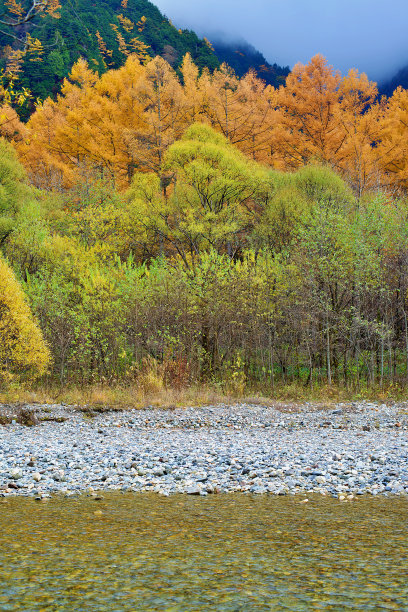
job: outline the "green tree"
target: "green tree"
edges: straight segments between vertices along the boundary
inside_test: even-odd
[[[4,244],[7,239],[11,234],[16,226],[16,217],[21,210],[34,199],[34,190],[27,184],[25,172],[19,162],[15,151],[12,146],[3,139],[0,139],[0,246]]]
[[[158,195],[154,198],[148,193],[149,201],[140,195],[149,191],[140,187],[146,185],[146,179],[137,175],[129,194],[139,195],[140,200],[145,202],[143,211],[137,216],[145,218],[145,227],[165,245],[167,254],[177,253],[188,267],[192,264],[199,253],[212,248],[221,253],[225,252],[234,257],[246,245],[246,235],[254,222],[257,204],[267,195],[267,172],[263,167],[249,160],[233,146],[228,143],[227,139],[206,125],[196,124],[188,129],[183,138],[170,147],[165,158],[164,169],[172,178],[173,190],[170,196],[165,200]]]
[[[328,166],[319,166],[307,165],[296,172],[293,176],[293,184],[300,192],[312,202],[331,207],[332,209],[346,211],[355,206],[355,198],[351,190],[347,185],[345,181]]]

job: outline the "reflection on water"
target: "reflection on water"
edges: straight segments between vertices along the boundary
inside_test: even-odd
[[[230,495],[201,498],[179,496],[166,498],[145,494],[134,495],[114,493],[97,502],[90,497],[72,498],[55,498],[46,503],[14,498],[0,504],[0,610],[37,611],[169,611],[336,610],[408,610],[408,498],[364,498],[348,504],[318,496],[303,505],[300,498]]]

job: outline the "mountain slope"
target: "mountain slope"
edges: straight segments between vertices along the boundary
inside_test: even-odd
[[[178,30],[172,24],[149,0],[93,0],[61,0],[60,19],[54,19],[50,16],[40,17],[35,24],[29,25],[28,32],[40,40],[44,48],[44,54],[38,57],[27,55],[21,65],[19,83],[32,91],[34,97],[43,99],[58,92],[63,79],[68,75],[73,64],[81,57],[87,59],[91,67],[101,73],[110,68],[119,68],[125,61],[128,54],[137,51],[141,57],[146,54],[152,57],[160,54],[176,68],[188,51],[199,68],[206,66],[212,70],[219,65],[216,55],[205,40],[200,40],[194,32],[187,30]],[[0,69],[5,67],[10,59],[10,38],[0,33]],[[4,10],[5,0],[0,0],[0,15]]]
[[[379,90],[380,94],[384,95],[391,96],[395,89],[400,86],[407,90],[408,86],[408,65],[406,65],[397,72],[390,80],[383,83],[379,85]]]
[[[238,76],[242,76],[247,73],[250,69],[254,69],[259,77],[264,80],[267,84],[276,87],[284,84],[286,78],[290,71],[289,67],[282,67],[276,64],[271,65],[262,54],[251,45],[245,41],[229,42],[216,41],[216,42],[211,41],[215,52],[221,64],[225,62],[234,69]]]

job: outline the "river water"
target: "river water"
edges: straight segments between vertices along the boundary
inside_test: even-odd
[[[0,610],[37,611],[173,611],[346,610],[408,610],[408,498],[362,497],[351,503],[316,495],[307,503],[301,503],[302,497],[285,497],[234,495],[199,497],[176,496],[165,498],[149,494],[129,494],[111,493],[98,500],[85,496],[74,498],[56,497],[46,502],[37,502],[31,499],[9,498],[0,504]]]

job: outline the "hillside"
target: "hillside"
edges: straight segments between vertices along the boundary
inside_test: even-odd
[[[27,26],[27,31],[42,43],[44,50],[39,56],[27,55],[21,65],[19,84],[31,90],[35,98],[43,99],[58,92],[63,79],[68,75],[73,64],[81,57],[87,59],[91,67],[102,73],[108,69],[121,67],[130,53],[137,52],[142,56],[146,54],[152,57],[160,54],[172,65],[177,67],[186,53],[190,53],[195,63],[200,67],[216,68],[219,63],[212,49],[204,40],[200,40],[194,32],[187,30],[179,30],[148,0],[98,0],[92,3],[85,0],[61,0],[60,19],[55,19],[49,16],[42,16]],[[0,32],[0,69],[5,68],[10,60],[10,46],[12,39]],[[0,0],[0,14],[6,4],[5,0]]]
[[[247,73],[250,69],[254,69],[259,77],[263,79],[267,84],[277,87],[285,83],[286,78],[290,71],[289,67],[281,67],[275,63],[272,65],[266,60],[264,56],[251,45],[245,41],[228,42],[216,41],[211,40],[213,47],[218,58],[221,63],[225,62],[235,70],[236,74],[240,77]]]
[[[379,85],[379,89],[380,93],[384,95],[391,96],[397,87],[400,86],[407,90],[408,86],[408,65],[406,65],[397,72],[390,80],[383,83]]]

